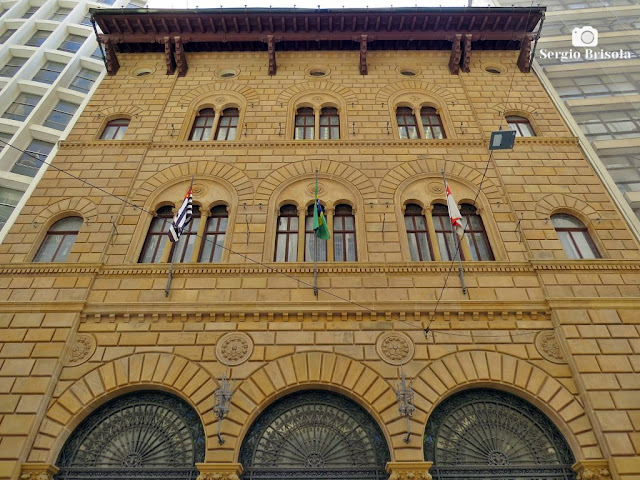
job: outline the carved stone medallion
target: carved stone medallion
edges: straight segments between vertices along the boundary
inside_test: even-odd
[[[542,357],[554,363],[566,363],[554,332],[550,330],[542,331],[537,334],[535,340],[535,344],[538,351]]]
[[[442,182],[430,182],[427,186],[428,190],[433,193],[438,194],[440,194],[444,192],[444,187]]]
[[[412,359],[414,352],[414,346],[412,341],[406,334],[398,332],[385,332],[379,336],[376,345],[376,349],[382,360],[392,365],[402,365],[408,362]]]
[[[200,197],[204,195],[207,191],[207,186],[203,184],[199,183],[194,183],[192,191],[193,195],[196,196]]]
[[[232,366],[241,364],[249,358],[253,351],[253,342],[250,336],[244,333],[236,332],[229,333],[220,338],[216,345],[216,356],[221,363]]]
[[[225,104],[223,103],[227,102],[227,97],[222,96],[215,98],[215,102],[218,104]]]
[[[76,340],[72,348],[71,354],[67,363],[68,366],[77,366],[87,361],[92,356],[96,349],[97,343],[95,338],[92,334],[80,333],[76,338]]]
[[[315,196],[315,186],[316,188],[315,182],[311,183],[311,184],[307,185],[306,189],[307,193],[313,196]],[[325,191],[326,190],[323,184],[319,182],[318,185],[318,193],[320,197]]]

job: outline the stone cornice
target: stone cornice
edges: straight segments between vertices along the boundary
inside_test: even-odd
[[[84,301],[70,301],[28,302],[10,302],[0,302],[0,311],[16,313],[39,313],[72,312],[81,312],[85,306],[86,302]]]
[[[465,273],[534,273],[538,271],[619,271],[640,271],[640,260],[604,260],[563,260],[520,262],[463,262]],[[24,263],[19,266],[12,264],[0,264],[0,275],[56,275],[60,274],[125,276],[138,275],[168,275],[170,264],[131,264],[114,266],[95,263],[77,264],[47,263]],[[253,264],[229,264],[223,263],[211,264],[195,263],[174,265],[174,274],[213,275],[265,274],[276,275],[281,273],[290,274],[310,275],[314,272],[312,265],[305,263],[285,263],[264,262],[264,266]],[[450,262],[442,262],[370,263],[362,262],[352,263],[328,263],[317,267],[320,274],[366,274],[377,273],[400,274],[425,273],[445,273],[452,269]]]
[[[60,149],[107,147],[112,148],[134,148],[147,147],[153,149],[194,149],[198,150],[215,148],[220,149],[242,149],[289,148],[293,149],[306,148],[367,147],[394,147],[412,148],[417,147],[421,148],[428,147],[436,148],[441,147],[486,147],[489,139],[443,139],[441,140],[333,140],[329,141],[311,140],[255,141],[221,142],[217,141],[207,142],[181,141],[168,142],[156,141],[102,141],[82,142],[60,141]],[[532,137],[528,138],[518,138],[515,143],[530,144],[559,145],[578,145],[578,140],[574,137]]]
[[[599,309],[640,309],[640,297],[624,297],[614,298],[610,297],[606,298],[588,297],[578,297],[574,298],[548,298],[547,301],[551,309],[586,309],[590,308]]]

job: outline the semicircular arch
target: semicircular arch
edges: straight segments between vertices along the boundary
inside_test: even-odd
[[[468,388],[485,387],[506,391],[514,394],[531,403],[545,414],[560,430],[575,456],[576,460],[581,460],[592,453],[594,446],[582,433],[585,425],[589,420],[583,406],[565,385],[541,368],[525,360],[503,353],[479,350],[450,353],[431,363],[417,374],[413,382],[416,397],[415,404],[423,406],[428,412],[432,412],[436,406],[452,395]],[[427,418],[423,418],[421,439],[424,435]],[[571,375],[567,365],[567,378]]]
[[[34,221],[34,223],[42,225],[47,223],[53,218],[59,218],[63,213],[67,212],[71,214],[74,213],[81,215],[84,221],[88,221],[97,218],[98,210],[94,202],[84,197],[75,197],[71,198],[66,198],[49,205],[45,209],[41,210]]]
[[[186,103],[191,104],[209,96],[227,92],[233,92],[244,98],[248,104],[257,104],[259,100],[259,95],[254,89],[242,84],[234,82],[220,82],[203,85],[195,89],[191,90],[179,99],[178,103],[182,104]]]
[[[206,433],[214,431],[209,426],[216,422],[211,410],[211,398],[216,388],[215,381],[209,372],[191,360],[174,354],[149,352],[122,357],[96,367],[68,386],[50,405],[46,412],[28,461],[55,464],[58,454],[75,427],[97,407],[122,394],[139,389],[156,389],[165,390],[185,400],[198,413]],[[213,448],[215,435],[211,433],[207,438],[207,447]]]
[[[538,219],[543,220],[549,219],[553,213],[560,211],[566,212],[570,212],[575,215],[576,214],[593,222],[600,218],[598,212],[588,203],[574,196],[564,194],[556,193],[544,196],[538,201],[535,207],[536,215]]]
[[[358,98],[352,90],[339,84],[325,81],[315,81],[313,82],[306,82],[294,85],[281,92],[277,99],[277,103],[288,104],[293,97],[310,92],[329,92],[343,99],[347,104],[357,102]]]
[[[452,92],[447,89],[432,83],[416,80],[406,80],[390,84],[380,89],[376,95],[376,103],[378,104],[390,102],[392,97],[396,96],[402,92],[415,91],[427,92],[432,96],[441,99],[448,104],[455,102],[456,97]]]

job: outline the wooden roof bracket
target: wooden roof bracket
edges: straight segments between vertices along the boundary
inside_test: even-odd
[[[183,77],[186,75],[188,68],[186,56],[184,49],[182,37],[178,36],[174,36],[174,47],[175,45],[174,55],[179,77]]]
[[[273,35],[267,35],[268,57],[268,74],[272,76],[276,74],[277,70],[276,55],[275,46],[276,40]]]
[[[104,44],[105,48],[106,61],[107,73],[110,75],[115,75],[118,71],[120,67],[117,57],[115,47],[115,42],[109,38]]]
[[[472,34],[465,34],[464,39],[464,49],[462,59],[462,63],[461,68],[463,72],[468,73],[470,72],[471,48]]]
[[[173,47],[169,36],[163,37],[166,68],[166,74],[171,75],[175,72],[176,64],[173,52]]]
[[[361,75],[367,75],[368,73],[367,60],[366,55],[367,57],[367,41],[368,35],[360,35],[360,54],[359,71]]]
[[[452,48],[449,63],[449,69],[451,74],[459,74],[460,66],[460,61],[462,53],[461,48],[461,44],[462,34],[455,34],[452,40]]]
[[[520,51],[518,59],[517,64],[519,68],[522,73],[529,73],[531,69],[531,56],[532,44],[535,34],[529,33],[522,38]]]

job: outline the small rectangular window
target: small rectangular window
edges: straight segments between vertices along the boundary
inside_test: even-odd
[[[34,15],[37,11],[40,8],[37,6],[30,6],[27,10],[22,17],[23,19],[27,19]]]
[[[88,93],[99,76],[100,74],[96,71],[85,68],[82,68],[76,76],[71,82],[69,86],[69,89],[85,93]]]
[[[86,39],[86,37],[80,35],[70,34],[67,37],[57,49],[65,52],[74,53],[78,51]]]
[[[50,18],[50,20],[58,21],[62,21],[71,13],[72,9],[70,8],[60,7]]]
[[[0,229],[4,226],[7,220],[13,211],[15,207],[21,198],[24,192],[4,187],[0,187]]]
[[[10,172],[32,177],[34,177],[44,161],[55,145],[52,143],[34,139],[31,142],[23,154],[18,159],[12,168]]]
[[[92,58],[99,60],[103,60],[102,51],[99,45],[92,53],[90,56]]]
[[[66,65],[63,63],[52,61],[47,61],[39,71],[34,75],[33,80],[44,83],[51,84],[55,82],[55,81]]]
[[[14,76],[26,62],[28,59],[24,57],[11,57],[4,66],[0,70],[0,76],[4,77],[8,77],[10,78]]]
[[[45,30],[39,30],[34,33],[34,35],[24,44],[28,46],[40,47],[46,40],[51,33],[51,31]]]
[[[6,42],[16,31],[16,29],[6,29],[0,36],[0,44],[2,44]]]
[[[87,13],[80,22],[81,25],[90,26],[92,26],[91,17],[92,16],[88,13]]]
[[[78,105],[74,103],[60,100],[44,122],[44,126],[56,129],[57,130],[64,131],[68,125],[78,108]]]
[[[42,97],[38,95],[22,92],[14,101],[1,117],[14,120],[23,121],[29,116]]]
[[[2,151],[6,145],[6,144],[10,142],[13,136],[13,134],[4,132],[0,132],[0,151]]]

